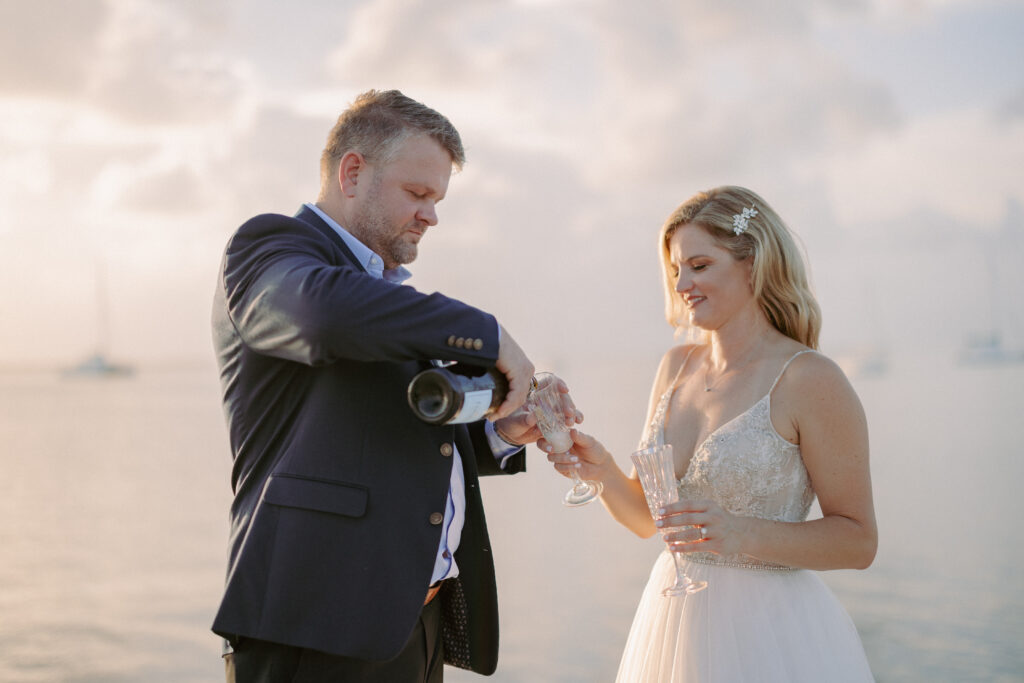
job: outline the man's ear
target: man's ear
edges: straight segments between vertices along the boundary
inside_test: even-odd
[[[337,179],[343,194],[348,197],[354,197],[356,193],[356,188],[361,175],[365,171],[367,164],[366,160],[360,153],[353,151],[348,151],[341,159],[338,166],[338,175]]]

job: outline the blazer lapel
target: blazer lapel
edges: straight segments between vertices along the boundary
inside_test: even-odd
[[[348,260],[362,269],[366,270],[358,261],[355,256],[338,233],[315,212],[303,205],[295,215],[295,218],[299,219],[315,228],[329,238],[343,253]]]

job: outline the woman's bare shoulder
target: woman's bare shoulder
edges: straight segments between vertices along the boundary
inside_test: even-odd
[[[666,391],[681,369],[686,361],[699,345],[691,344],[684,344],[670,347],[663,356],[659,365],[654,385],[654,393],[658,395]]]
[[[810,353],[803,353],[793,359],[786,371],[780,379],[777,392],[801,412],[808,410],[815,412],[837,410],[842,411],[851,410],[860,413],[860,401],[852,385],[842,369],[835,361],[823,354],[817,351]]]
[[[793,358],[784,376],[792,384],[809,389],[812,385],[834,387],[844,385],[849,387],[849,381],[840,366],[828,356],[816,350],[806,349],[807,352],[800,353]]]

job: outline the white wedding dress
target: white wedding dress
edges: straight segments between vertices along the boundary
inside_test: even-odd
[[[640,601],[618,671],[618,683],[832,683],[874,681],[855,626],[842,605],[815,572],[772,565],[744,555],[722,556],[710,552],[686,554],[686,574],[695,580],[708,581],[707,589],[684,597],[663,597],[660,590],[672,583],[675,569],[668,550],[658,557]],[[814,494],[798,447],[780,437],[770,419],[771,391],[744,413],[717,429],[698,447],[679,486],[681,497],[712,499],[732,514],[789,522],[805,521]],[[639,448],[664,444],[664,422],[675,387],[663,394]]]

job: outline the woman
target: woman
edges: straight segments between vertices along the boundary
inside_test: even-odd
[[[777,214],[756,194],[741,187],[721,187],[692,197],[669,216],[659,236],[669,322],[701,341],[671,348],[661,362],[652,391],[643,448],[663,443],[672,444],[681,500],[652,520],[635,472],[627,476],[604,447],[591,436],[574,430],[574,447],[568,454],[548,455],[563,475],[573,468],[584,478],[603,482],[602,502],[617,521],[644,538],[663,528],[674,550],[684,554],[686,572],[694,581],[707,581],[707,589],[682,597],[663,598],[660,590],[671,583],[675,570],[668,550],[658,558],[638,608],[618,673],[618,681],[688,681],[736,683],[744,681],[864,681],[873,679],[855,627],[841,605],[813,570],[868,567],[875,556],[877,539],[868,463],[868,438],[864,411],[839,366],[816,351],[821,318],[795,240]],[[805,521],[815,494],[823,514],[821,519]]]

